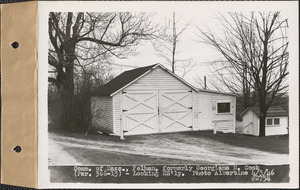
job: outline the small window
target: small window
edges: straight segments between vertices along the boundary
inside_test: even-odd
[[[278,118],[274,118],[274,125],[280,125],[280,119]]]
[[[219,102],[221,103],[217,103],[217,113],[230,113],[230,102]]]
[[[267,125],[273,125],[273,120],[274,119],[271,118],[267,119]]]
[[[280,118],[267,118],[266,121],[266,125],[269,126],[279,126],[280,124]]]

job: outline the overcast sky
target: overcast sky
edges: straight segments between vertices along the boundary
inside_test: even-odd
[[[202,78],[206,75],[211,75],[207,62],[212,61],[221,56],[217,52],[208,46],[199,42],[200,38],[196,35],[199,34],[197,27],[204,28],[208,27],[213,30],[217,32],[218,27],[217,26],[218,21],[214,18],[217,13],[212,12],[208,13],[202,12],[203,13],[195,12],[176,12],[177,28],[178,31],[184,27],[189,23],[187,29],[183,33],[177,46],[179,53],[175,56],[180,59],[192,59],[195,66],[193,68],[190,72],[185,75],[184,79],[196,86],[198,85],[195,80],[198,76]],[[166,61],[163,57],[159,56],[157,51],[153,47],[153,45],[149,42],[145,42],[136,49],[139,53],[138,55],[130,56],[126,59],[120,60],[116,60],[117,66],[114,66],[114,72],[117,74],[135,67],[140,67],[150,65],[157,63],[161,63],[169,69],[171,69],[171,67]],[[166,20],[172,19],[173,12],[157,12],[153,21],[161,24],[165,24]],[[183,73],[178,69],[175,73],[182,77]],[[118,65],[124,65],[123,67]]]
[[[227,14],[228,11],[235,12],[240,12],[244,14],[248,14],[252,11],[281,11],[281,18],[288,18],[290,27],[289,31],[293,31],[293,40],[291,40],[290,47],[298,47],[294,39],[298,40],[296,29],[298,30],[297,8],[293,2],[271,1],[248,1],[244,2],[238,1],[215,1],[189,2],[179,1],[175,2],[163,1],[157,2],[153,1],[149,2],[116,2],[112,1],[102,2],[63,2],[52,2],[50,7],[47,2],[40,3],[44,5],[40,7],[41,13],[47,13],[39,19],[42,26],[48,18],[47,11],[62,12],[69,12],[67,11],[81,12],[156,12],[154,21],[164,25],[165,20],[172,17],[173,10],[176,12],[176,17],[180,18],[177,26],[180,29],[190,22],[190,25],[182,35],[178,48],[181,52],[178,58],[183,59],[187,59],[192,58],[195,65],[194,69],[186,75],[184,79],[196,86],[200,86],[195,81],[198,75],[201,79],[205,75],[209,77],[213,76],[208,68],[207,63],[216,60],[222,56],[209,46],[198,42],[199,38],[197,35],[198,32],[197,27],[203,29],[207,27],[216,34],[222,34],[221,29],[216,18],[217,13]],[[170,69],[171,68],[162,57],[158,56],[158,52],[155,51],[151,43],[145,42],[137,48],[139,55],[131,56],[123,60],[117,59],[115,63],[122,66],[114,66],[114,70],[115,74],[119,74],[124,71],[129,69],[160,63],[166,66]],[[299,54],[291,54],[291,57],[297,58]],[[291,64],[299,62],[296,61],[290,61]],[[182,75],[179,71],[178,75]],[[48,33],[45,30],[45,35]]]
[[[176,55],[177,58],[182,59],[192,59],[194,66],[192,70],[184,76],[184,79],[196,87],[200,87],[199,83],[195,80],[199,78],[203,79],[206,75],[208,83],[214,76],[209,66],[211,62],[223,58],[222,55],[210,46],[199,42],[201,40],[199,36],[199,29],[204,30],[210,29],[215,35],[222,35],[222,27],[217,17],[219,14],[228,15],[228,11],[214,11],[210,10],[202,11],[192,10],[190,11],[181,11],[183,12],[176,11],[177,29],[178,31],[184,27],[188,22],[189,25],[182,35],[177,48],[180,53]],[[115,74],[119,74],[124,71],[137,67],[141,67],[158,63],[162,64],[171,70],[171,66],[166,61],[163,57],[159,56],[157,51],[155,50],[150,42],[145,42],[137,48],[139,54],[132,56],[130,56],[126,59],[120,60],[116,60],[117,65],[113,66]],[[168,19],[172,19],[173,11],[167,12],[157,12],[153,21],[163,25]],[[177,75],[182,76],[182,72],[179,69],[174,71]],[[281,12],[281,19],[288,18],[284,12]],[[240,12],[245,15],[249,14],[251,10]]]

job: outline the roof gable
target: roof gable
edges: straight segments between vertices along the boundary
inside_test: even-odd
[[[287,111],[282,108],[278,106],[272,106],[268,109],[267,113],[267,117],[276,117],[287,116],[290,114]],[[258,107],[249,107],[240,115],[242,116],[248,111],[250,111],[254,113],[258,118],[260,114],[260,108]]]
[[[112,80],[101,87],[97,90],[93,92],[93,95],[110,96],[112,96],[118,92],[122,90],[131,84],[144,76],[157,67],[160,67],[165,70],[179,80],[196,91],[198,91],[196,88],[191,85],[181,78],[176,75],[160,64],[155,64],[149,66],[137,68],[132,70],[126,71],[122,73]]]

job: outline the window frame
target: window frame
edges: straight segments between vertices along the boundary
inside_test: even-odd
[[[279,127],[280,125],[280,117],[266,117],[265,125],[268,127]],[[270,125],[268,125],[267,120],[270,119],[272,120],[272,124]],[[274,122],[276,118],[277,119],[279,120],[279,124],[275,124]]]
[[[268,119],[267,117],[265,122],[267,127],[268,126],[273,126],[274,122],[273,123],[273,118],[268,117]],[[272,121],[272,124],[269,125],[267,121],[270,120]]]
[[[222,101],[217,101],[216,104],[216,114],[221,114],[219,115],[226,114],[232,114],[232,104],[230,100],[220,100]],[[218,106],[219,103],[229,103],[229,110],[230,108],[229,112],[223,112],[219,113]]]
[[[274,117],[273,120],[273,125],[275,126],[279,126],[280,124],[280,118],[278,117]],[[278,119],[279,123],[277,124],[275,124],[275,119]]]

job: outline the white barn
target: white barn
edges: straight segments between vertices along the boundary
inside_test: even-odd
[[[278,107],[270,107],[267,112],[265,133],[266,136],[275,135],[283,135],[288,134],[288,112],[283,109],[284,108]],[[240,130],[241,133],[246,134],[257,136],[259,135],[259,129],[260,121],[259,114],[260,116],[260,111],[259,107],[250,107],[245,110],[241,115],[242,116],[243,126]]]
[[[107,133],[119,136],[158,133],[199,130],[212,130],[235,133],[235,124],[236,96],[229,94],[197,89],[170,71],[160,64],[156,64],[149,66],[143,67],[124,72],[94,92],[91,98],[92,122],[93,126]]]

